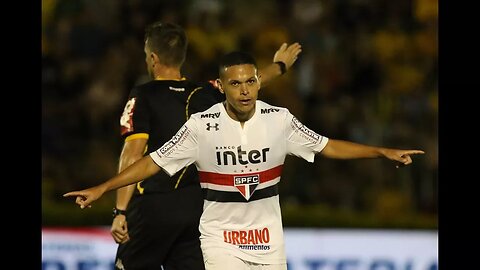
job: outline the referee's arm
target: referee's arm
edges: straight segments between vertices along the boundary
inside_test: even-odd
[[[263,86],[267,85],[270,81],[285,73],[294,64],[298,57],[301,51],[301,45],[298,43],[294,43],[288,46],[287,43],[283,43],[279,49],[276,52],[273,59],[273,63],[265,67],[258,70],[258,73],[260,78]]]
[[[142,158],[147,142],[147,138],[141,138],[129,139],[128,136],[124,143],[122,151],[119,159],[119,163],[118,174],[136,161]],[[125,214],[119,214],[114,217],[110,231],[111,234],[116,243],[126,243],[129,239],[128,228]],[[122,210],[126,210],[129,202],[135,190],[136,186],[137,185],[133,184],[117,189],[116,196],[116,209]]]
[[[137,138],[139,139],[126,140],[123,147],[119,160],[119,164],[118,173],[119,173],[135,162],[143,157],[143,153],[145,149],[147,143],[147,139],[143,138]],[[116,208],[122,210],[126,210],[126,209],[135,189],[135,183],[118,189],[117,193]]]

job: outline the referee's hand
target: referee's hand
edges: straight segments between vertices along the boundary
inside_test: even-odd
[[[283,62],[286,66],[287,71],[293,64],[294,64],[302,50],[301,45],[297,42],[294,43],[289,45],[287,43],[283,43],[279,49],[276,52],[273,59],[273,62],[279,62],[277,61]]]
[[[113,220],[110,232],[113,238],[117,244],[121,244],[126,243],[129,239],[129,237],[127,223],[125,215],[119,214],[121,215],[116,215]]]

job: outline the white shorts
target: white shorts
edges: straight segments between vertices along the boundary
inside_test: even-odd
[[[287,266],[285,262],[285,264],[260,264],[247,261],[243,260],[239,258],[224,252],[220,253],[217,253],[213,256],[209,256],[204,253],[204,257],[205,265],[206,270],[223,270],[227,269],[232,270],[287,270]]]

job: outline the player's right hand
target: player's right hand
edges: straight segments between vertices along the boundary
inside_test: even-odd
[[[110,232],[113,238],[117,244],[121,244],[126,243],[129,239],[129,237],[127,223],[125,215],[116,215],[114,219],[113,220]]]
[[[80,205],[80,208],[84,209],[86,207],[91,207],[91,203],[99,198],[103,195],[104,191],[101,187],[102,186],[96,186],[91,188],[83,190],[78,191],[74,191],[63,194],[63,197],[67,197],[76,196],[76,204]]]

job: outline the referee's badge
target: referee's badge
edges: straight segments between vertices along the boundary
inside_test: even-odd
[[[134,97],[129,99],[125,106],[122,114],[120,120],[121,129],[121,133],[122,135],[128,132],[134,131],[133,130],[133,112],[135,108],[135,106],[136,98]]]

